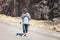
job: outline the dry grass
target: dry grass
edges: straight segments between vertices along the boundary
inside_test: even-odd
[[[33,18],[30,22],[30,26],[42,28],[44,28],[48,29],[53,30],[53,29],[55,26],[56,30],[60,31],[60,23],[58,24],[53,24],[52,22],[39,20],[33,20]],[[16,19],[16,17],[12,17],[4,15],[5,14],[0,14],[0,19],[4,19],[5,20],[14,22],[18,23],[21,22],[21,19]]]
[[[21,20],[14,18],[16,17],[7,16],[3,14],[0,14],[0,19],[3,19],[9,21],[15,22],[19,23]]]

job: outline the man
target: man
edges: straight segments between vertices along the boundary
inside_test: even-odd
[[[23,29],[23,36],[29,36],[27,35],[28,31],[29,22],[31,18],[30,14],[26,11],[22,14],[21,19],[22,17]]]

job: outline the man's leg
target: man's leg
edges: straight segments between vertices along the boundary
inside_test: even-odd
[[[23,36],[29,36],[27,35],[28,31],[28,24],[25,24],[25,35]]]
[[[28,24],[26,24],[25,30],[26,28],[26,33],[28,33]]]
[[[25,24],[23,24],[23,33],[25,33]]]

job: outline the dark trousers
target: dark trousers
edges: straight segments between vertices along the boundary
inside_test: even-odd
[[[28,24],[23,24],[23,33],[27,33],[28,31]]]

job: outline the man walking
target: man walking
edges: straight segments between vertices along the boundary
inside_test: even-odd
[[[29,22],[31,18],[30,14],[26,11],[22,14],[21,19],[22,17],[23,29],[23,36],[29,36],[27,35],[28,31]]]

